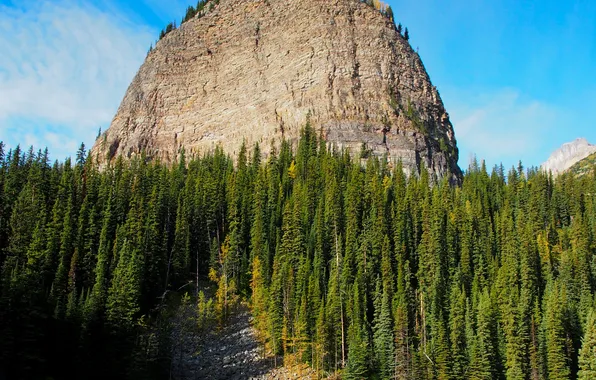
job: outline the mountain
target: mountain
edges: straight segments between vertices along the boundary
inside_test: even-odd
[[[406,173],[417,172],[423,164],[438,177],[447,175],[456,180],[461,177],[454,131],[437,89],[432,84],[419,56],[411,47],[405,35],[398,32],[390,12],[379,2],[369,4],[356,0],[221,0],[210,4],[193,17],[168,33],[156,43],[130,85],[109,129],[95,142],[92,152],[102,163],[120,154],[130,158],[144,151],[149,157],[174,162],[183,146],[187,155],[200,154],[220,146],[227,153],[236,157],[244,141],[249,148],[257,141],[265,156],[285,138],[294,144],[307,121],[329,143],[350,149],[353,155],[387,155],[393,161],[401,160]]]
[[[568,170],[570,172],[577,176],[581,176],[593,172],[596,167],[596,153],[593,153],[582,159],[570,167]]]
[[[596,145],[591,144],[584,138],[579,138],[573,141],[563,144],[559,149],[552,153],[546,162],[541,165],[541,168],[546,171],[551,171],[555,175],[561,174],[571,168],[572,166],[596,151]]]

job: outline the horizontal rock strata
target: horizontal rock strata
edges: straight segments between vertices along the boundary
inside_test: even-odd
[[[407,173],[417,172],[422,164],[439,177],[447,174],[456,180],[461,174],[457,164],[458,152],[452,126],[437,90],[432,84],[418,55],[396,30],[394,23],[374,8],[357,0],[221,0],[218,4],[166,35],[149,54],[130,86],[110,127],[96,142],[92,152],[102,163],[119,155],[131,157],[145,151],[147,155],[168,162],[175,160],[182,146],[189,155],[205,153],[219,146],[232,155],[237,155],[244,140],[248,146],[258,142],[265,155],[284,138],[295,143],[307,121],[331,144],[347,148],[354,154],[366,153],[381,156],[387,154],[391,161],[401,160]]]

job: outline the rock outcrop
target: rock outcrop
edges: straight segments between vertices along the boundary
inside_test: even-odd
[[[249,147],[257,141],[265,155],[283,139],[295,142],[307,121],[331,144],[347,148],[355,155],[359,155],[364,147],[367,154],[387,155],[391,161],[401,160],[407,173],[417,172],[422,165],[440,177],[447,175],[456,181],[461,175],[454,131],[437,89],[433,86],[419,56],[396,30],[394,22],[374,8],[358,0],[220,0],[201,15],[186,22],[160,40],[149,54],[129,87],[109,129],[96,142],[91,152],[103,163],[119,155],[131,157],[143,151],[149,156],[168,162],[174,161],[183,146],[187,154],[200,154],[219,146],[232,155],[237,154],[244,140]]]
[[[571,142],[563,144],[559,149],[552,153],[546,162],[541,165],[542,169],[548,172],[550,171],[555,176],[566,171],[583,159],[596,152],[596,145],[591,144],[584,138],[579,138]]]

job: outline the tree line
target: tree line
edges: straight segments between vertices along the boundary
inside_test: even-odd
[[[308,362],[321,377],[335,374],[347,379],[596,379],[596,316],[594,310],[596,279],[596,177],[593,172],[581,177],[565,174],[556,179],[536,169],[494,167],[490,172],[483,164],[472,163],[459,187],[432,176],[425,170],[406,178],[400,164],[385,158],[355,159],[346,151],[329,146],[307,124],[295,149],[286,142],[264,160],[258,146],[242,148],[235,162],[221,150],[188,159],[182,150],[176,163],[169,166],[142,156],[125,161],[120,157],[102,171],[82,147],[74,160],[50,163],[47,152],[0,150],[0,367],[15,378],[92,378],[96,377],[163,378],[172,372],[172,316],[177,308],[196,304],[198,327],[208,315],[222,325],[239,299],[249,301],[256,329],[266,351],[288,362]],[[211,283],[214,292],[202,292]]]

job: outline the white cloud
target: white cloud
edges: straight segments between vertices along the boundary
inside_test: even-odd
[[[525,99],[516,91],[509,88],[482,95],[464,94],[460,93],[455,96],[448,96],[455,101],[448,107],[455,130],[457,140],[460,151],[460,167],[467,168],[470,158],[475,154],[479,159],[485,159],[489,167],[502,162],[507,167],[515,166],[520,159],[527,166],[537,166],[541,164],[540,159],[543,155],[544,146],[557,123],[559,112],[555,107],[533,99]]]
[[[47,146],[56,158],[72,153],[81,141],[91,145],[100,126],[105,130],[113,117],[127,87],[142,61],[150,44],[154,40],[155,32],[144,26],[135,25],[120,14],[113,12],[105,12],[93,6],[72,1],[26,1],[16,7],[0,6],[0,138],[10,145],[35,143],[39,147]]]

